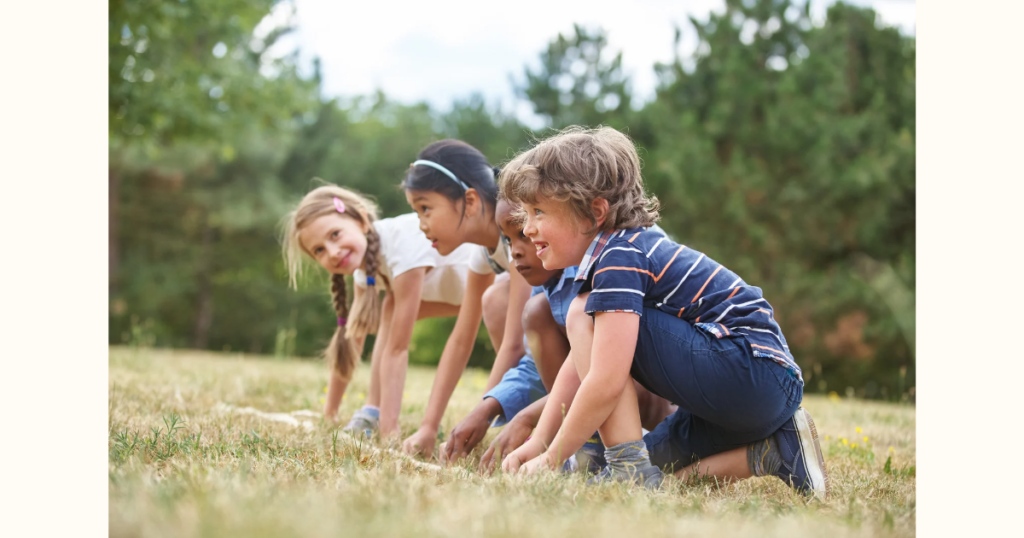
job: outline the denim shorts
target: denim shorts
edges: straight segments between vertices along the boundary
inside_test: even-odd
[[[768,359],[754,357],[750,346],[741,334],[720,339],[656,308],[645,308],[641,319],[631,376],[649,390],[680,407],[644,437],[652,463],[666,470],[680,470],[698,459],[753,443],[769,436],[792,417],[802,400],[803,384],[784,367]]]
[[[494,427],[504,426],[520,411],[547,394],[532,356],[528,354],[523,356],[517,366],[508,370],[497,385],[484,395],[483,399],[494,397],[502,408],[502,413],[493,424]]]

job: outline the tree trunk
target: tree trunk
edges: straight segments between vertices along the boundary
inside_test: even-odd
[[[112,168],[108,170],[108,293],[111,300],[115,297],[117,290],[119,251],[118,229],[119,195],[120,176]]]
[[[215,230],[207,223],[204,227],[202,234],[202,244],[200,252],[199,270],[197,276],[198,290],[197,311],[192,344],[193,348],[206,349],[208,342],[208,335],[212,322],[213,307],[211,282],[212,262],[212,247],[215,237]]]

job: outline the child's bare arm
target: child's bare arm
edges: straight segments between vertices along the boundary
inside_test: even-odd
[[[383,347],[380,365],[380,431],[383,436],[399,434],[398,420],[408,364],[408,349],[417,315],[421,297],[425,268],[419,267],[406,272],[393,279],[393,297],[394,305],[386,341],[382,342]]]
[[[549,458],[554,465],[559,465],[570,455],[579,450],[589,437],[609,419],[628,383],[631,383],[630,370],[639,330],[639,317],[634,313],[611,312],[598,312],[595,316],[593,343],[590,357],[581,362],[586,374],[574,398],[575,405],[567,412],[565,420],[548,449]],[[606,438],[605,443],[609,446],[621,441]],[[577,353],[579,349],[573,349],[571,354]]]
[[[439,363],[423,420],[420,429],[406,440],[402,447],[409,453],[431,454],[436,441],[436,437],[445,409],[458,380],[466,367],[482,318],[482,297],[485,290],[493,282],[494,274],[482,275],[469,271],[466,289],[455,327],[448,339]]]
[[[516,365],[525,353],[523,343],[524,329],[521,321],[526,303],[529,299],[531,288],[522,276],[515,270],[514,266],[509,266],[509,273],[510,277],[508,305],[503,338],[490,373],[485,392],[489,391],[499,383],[505,373]]]
[[[326,419],[333,421],[337,421],[337,413],[347,387],[349,383],[338,376],[332,369],[329,373],[328,389],[323,412]],[[361,355],[364,342],[364,337],[353,341],[354,346],[357,351],[357,356]],[[363,291],[359,287],[355,287],[355,295],[356,301]]]
[[[500,463],[503,457],[522,446],[535,428],[544,409],[548,396],[544,396],[522,410],[505,425],[481,457],[480,468],[485,470],[492,471],[496,463]]]
[[[573,402],[580,384],[579,378],[573,361],[566,359],[560,369],[551,392],[548,396],[536,428],[528,441],[506,457],[502,464],[503,469],[507,472],[515,471],[521,465],[543,453],[550,445],[562,424],[563,418]]]
[[[331,370],[329,374],[328,391],[325,400],[324,411],[324,417],[331,421],[337,421],[337,412],[341,402],[344,393],[347,387],[348,382],[342,379],[335,371]]]

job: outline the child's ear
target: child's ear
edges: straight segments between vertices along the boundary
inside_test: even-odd
[[[596,198],[591,203],[591,209],[597,228],[601,229],[604,225],[608,217],[610,205],[606,199],[602,198]]]
[[[474,188],[470,188],[465,191],[465,214],[474,215],[480,211],[482,202],[478,193]]]

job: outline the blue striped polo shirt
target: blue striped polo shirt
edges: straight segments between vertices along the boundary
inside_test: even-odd
[[[801,372],[773,315],[773,309],[763,296],[761,289],[745,283],[742,278],[702,253],[674,242],[661,232],[643,228],[598,233],[592,242],[579,266],[575,282],[577,293],[592,291],[586,303],[586,312],[592,315],[596,312],[630,312],[642,315],[644,307],[654,308],[677,317],[719,338],[741,335],[746,337],[754,356],[770,359],[784,366],[802,382]]]

